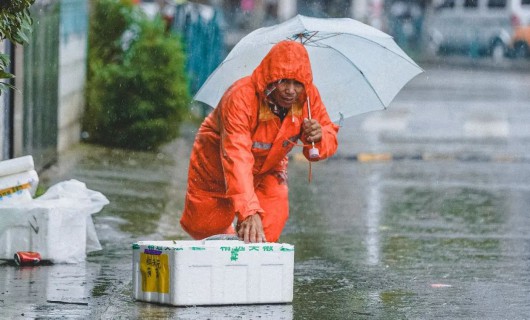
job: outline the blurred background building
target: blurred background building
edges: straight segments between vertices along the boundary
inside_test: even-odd
[[[196,92],[208,76],[223,59],[233,46],[244,36],[255,29],[280,23],[298,14],[315,17],[346,17],[355,19],[391,34],[402,47],[412,49],[420,49],[422,36],[422,26],[425,4],[424,0],[330,0],[326,1],[302,0],[203,0],[192,1],[172,0],[140,0],[140,4],[149,15],[161,14],[170,25],[170,29],[181,34],[186,45],[188,58],[187,69],[190,79],[190,89],[192,94]]]
[[[315,17],[352,18],[377,28],[393,36],[397,43],[416,60],[426,57],[434,57],[433,53],[446,55],[451,48],[472,58],[488,56],[494,61],[508,57],[530,57],[530,0],[265,0],[133,0],[151,18],[161,16],[167,24],[167,31],[178,33],[182,38],[186,52],[186,69],[191,95],[195,93],[236,43],[244,36],[255,29],[280,23],[298,14]],[[8,92],[0,98],[0,130],[3,134],[0,144],[3,159],[32,153],[39,169],[54,162],[57,153],[80,141],[80,120],[84,112],[84,95],[87,61],[88,24],[90,17],[90,0],[36,0],[30,11],[36,27],[28,47],[12,46],[6,41],[0,43],[0,50],[11,55],[11,72],[17,76],[13,84],[21,91]],[[457,18],[459,23],[449,23]]]
[[[286,20],[298,14],[316,17],[350,17],[383,30],[385,24],[383,14],[384,0],[330,0],[326,1],[304,0],[229,0],[227,1],[215,0],[206,1],[213,6],[221,8],[224,16],[227,17],[226,22],[226,29],[231,31],[227,35],[226,42],[229,47],[238,41],[240,37],[237,32],[247,33],[251,30],[264,26],[272,25]]]

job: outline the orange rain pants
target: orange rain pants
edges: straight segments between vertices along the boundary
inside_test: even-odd
[[[224,198],[202,198],[194,199],[194,196],[188,192],[186,202],[186,210],[182,217],[181,224],[184,230],[196,239],[202,239],[212,235],[221,234],[236,234],[232,224],[235,217],[235,213],[229,199]],[[266,176],[256,190],[256,195],[264,212],[257,213],[260,215],[266,239],[270,242],[276,242],[279,238],[289,214],[288,193],[288,189],[286,184],[280,184],[279,179],[272,174]]]

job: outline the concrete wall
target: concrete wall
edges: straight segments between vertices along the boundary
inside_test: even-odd
[[[0,141],[0,160],[5,159],[6,159],[6,155],[4,153],[4,149],[9,141],[7,141],[6,132],[6,110],[7,112],[5,97],[7,96],[3,93],[0,97],[0,136],[1,134]],[[0,41],[0,53],[5,53],[5,45],[4,41]]]
[[[13,121],[13,142],[12,140],[14,157],[19,157],[25,155],[23,152],[24,127],[23,122],[24,110],[23,101],[24,75],[23,63],[24,59],[24,47],[18,44],[15,48],[14,67],[15,81],[15,86],[18,90],[13,94],[12,99],[14,100]]]
[[[61,41],[60,52],[59,79],[58,130],[58,152],[63,151],[73,144],[79,142],[80,138],[81,124],[80,122],[83,114],[85,101],[84,96],[84,92],[86,73],[86,38],[73,36],[66,41]]]
[[[87,56],[88,26],[88,0],[62,0],[61,7],[60,41],[59,56],[59,86],[58,125],[58,153],[77,143],[80,141],[81,125],[81,119],[83,115],[85,103],[84,91],[86,82]]]

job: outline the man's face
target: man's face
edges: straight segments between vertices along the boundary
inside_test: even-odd
[[[284,108],[291,108],[294,103],[298,100],[299,96],[303,93],[304,89],[304,85],[296,80],[290,79],[282,79],[273,85],[275,88],[269,96],[270,99],[277,105]]]

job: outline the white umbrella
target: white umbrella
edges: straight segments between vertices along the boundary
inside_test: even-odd
[[[252,73],[274,44],[287,39],[304,43],[310,58],[314,81],[330,116],[333,121],[370,111],[385,109],[406,83],[423,71],[394,41],[392,37],[374,28],[349,18],[315,18],[299,15],[278,25],[258,29],[245,36],[232,50],[218,68],[214,71],[193,98],[215,108],[228,87],[235,81]]]

